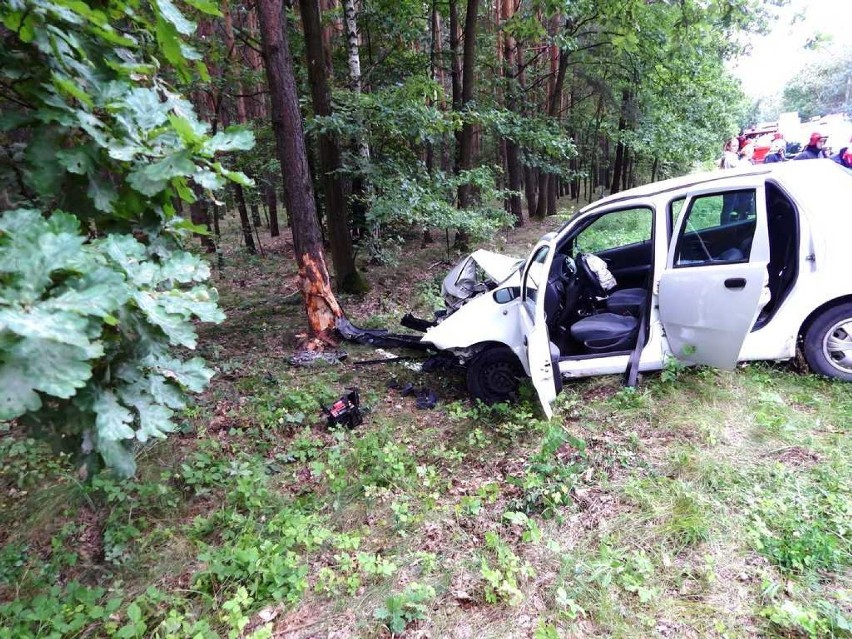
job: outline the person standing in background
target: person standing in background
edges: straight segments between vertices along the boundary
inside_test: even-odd
[[[818,131],[811,134],[808,145],[800,152],[795,156],[794,160],[805,160],[826,158],[828,157],[824,149],[827,136],[823,136]]]
[[[739,142],[736,137],[732,137],[724,145],[722,157],[719,163],[719,167],[722,169],[728,169],[733,168],[739,165],[739,159],[738,154],[739,146]]]
[[[778,138],[772,141],[770,148],[770,152],[764,157],[763,164],[782,162],[786,161],[785,153],[786,151],[786,144],[783,139]]]

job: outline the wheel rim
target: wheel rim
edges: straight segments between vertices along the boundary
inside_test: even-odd
[[[481,375],[482,384],[490,396],[506,398],[512,395],[518,388],[517,368],[511,363],[507,361],[494,362],[483,368]]]
[[[849,374],[852,373],[852,318],[847,318],[836,323],[831,329],[827,331],[823,339],[823,353],[827,361],[835,368],[841,372]]]

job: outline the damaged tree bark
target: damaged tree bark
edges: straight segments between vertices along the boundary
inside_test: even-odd
[[[336,323],[343,313],[333,293],[323,252],[307,158],[303,128],[291,56],[287,36],[286,16],[282,11],[282,3],[275,0],[257,0],[263,53],[271,100],[272,122],[283,179],[285,203],[291,222],[299,285],[306,309],[310,336],[335,344]]]

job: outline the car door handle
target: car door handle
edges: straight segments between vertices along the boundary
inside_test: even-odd
[[[745,288],[747,282],[745,278],[729,278],[724,281],[725,288],[737,290]]]

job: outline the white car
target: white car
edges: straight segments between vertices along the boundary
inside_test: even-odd
[[[609,196],[585,207],[559,229],[542,237],[525,261],[479,250],[461,262],[444,281],[447,313],[421,340],[453,355],[466,367],[469,392],[487,402],[511,400],[524,374],[530,377],[548,417],[563,379],[625,372],[633,381],[638,371],[660,370],[671,356],[688,363],[731,369],[740,361],[790,359],[800,345],[811,368],[820,374],[852,381],[852,173],[829,160],[757,166],[688,176],[654,183]]]

